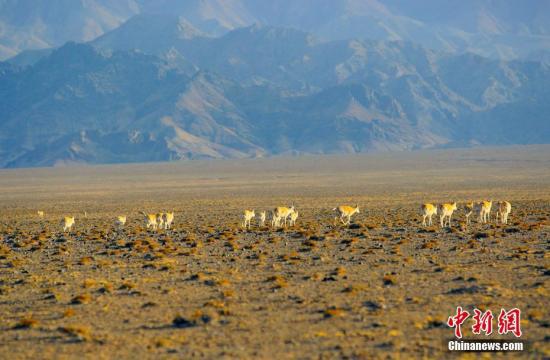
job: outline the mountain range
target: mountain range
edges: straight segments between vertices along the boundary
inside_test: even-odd
[[[293,28],[313,34],[324,40],[363,39],[410,41],[431,49],[449,52],[472,52],[483,56],[504,59],[528,58],[549,60],[550,36],[550,0],[532,0],[521,2],[514,0],[417,0],[284,0],[269,1],[259,0],[0,0],[0,60],[8,59],[23,51],[58,47],[68,41],[90,41],[116,28],[136,15],[171,15],[184,17],[189,24],[206,35],[217,37],[235,29],[256,24],[279,27]]]
[[[283,154],[359,152],[502,144],[550,143],[550,81],[550,65],[544,58],[548,24],[543,13],[528,11],[510,14],[511,3],[503,1],[490,13],[491,0],[457,6],[457,16],[452,19],[437,18],[437,7],[450,6],[451,2],[422,1],[420,7],[408,6],[402,1],[281,1],[266,3],[240,0],[198,1],[143,0],[120,2],[100,1],[70,2],[93,7],[98,11],[80,10],[84,19],[107,16],[112,22],[93,20],[100,26],[82,42],[55,43],[67,40],[61,37],[42,49],[24,51],[0,65],[0,167],[47,166],[80,163],[112,163],[207,158],[240,158]],[[354,37],[345,28],[358,23],[364,28],[388,25],[374,18],[407,22],[424,29],[436,27],[444,34],[451,29],[503,39],[537,37],[534,47],[510,45],[514,52],[505,56],[476,41],[482,51],[470,52],[447,46],[427,46],[422,37],[411,39],[413,28],[403,28],[397,37],[371,35]],[[461,17],[461,13],[489,14],[493,24]],[[0,1],[0,8],[20,6],[23,2]],[[544,9],[548,2],[537,2],[533,8]],[[51,1],[53,9],[65,2]],[[316,7],[315,17],[305,11]]]

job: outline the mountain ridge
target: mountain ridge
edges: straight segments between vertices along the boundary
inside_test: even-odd
[[[215,38],[198,35],[155,48],[154,54],[137,50],[103,46],[99,40],[84,44],[68,43],[26,67],[0,62],[0,167],[41,166],[86,163],[114,163],[186,159],[258,157],[281,154],[325,154],[449,147],[475,144],[542,143],[550,141],[550,128],[544,120],[550,109],[545,100],[550,94],[545,84],[550,80],[550,70],[544,62],[491,60],[474,54],[455,55],[437,52],[404,41],[342,40],[321,43],[305,32],[262,25],[252,25]],[[153,36],[162,36],[162,31],[177,32],[178,21]],[[530,118],[520,120],[529,127],[518,125],[521,114],[530,114]]]
[[[135,16],[184,16],[190,28],[213,37],[218,37],[230,31],[256,23],[302,30],[329,41],[353,38],[383,40],[406,40],[416,42],[427,48],[455,53],[472,52],[488,57],[504,59],[525,58],[547,59],[550,46],[550,1],[544,0],[522,4],[512,0],[466,0],[459,3],[451,0],[425,0],[412,4],[406,0],[280,0],[273,3],[260,2],[254,0],[86,0],[0,0],[0,60],[5,60],[27,50],[59,47],[67,41],[83,42],[92,40],[117,28]]]

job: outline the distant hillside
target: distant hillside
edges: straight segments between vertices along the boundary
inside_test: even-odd
[[[550,143],[549,66],[541,62],[492,60],[472,54],[459,55],[435,52],[409,42],[398,41],[340,40],[325,42],[306,32],[284,28],[257,25],[236,29],[218,37],[209,36],[180,16],[139,16],[116,30],[88,44],[69,43],[49,53],[43,53],[24,67],[0,62],[0,167],[45,166],[75,163],[107,163],[205,158],[239,158],[291,153],[342,153],[474,145],[479,144]]]
[[[525,58],[534,59],[548,59],[550,46],[550,0],[529,1],[503,0],[424,0],[420,1],[396,0],[287,0],[268,1],[248,0],[13,0],[0,0],[0,60],[8,59],[23,51],[57,47],[68,41],[89,41],[116,28],[135,15],[148,16],[179,16],[184,17],[188,27],[207,35],[217,37],[237,28],[246,27],[256,23],[279,27],[290,27],[311,33],[325,40],[363,39],[411,41],[431,49],[460,53],[468,51],[489,57],[503,59]],[[162,43],[166,39],[154,39]]]
[[[32,50],[56,47],[61,45],[70,40],[81,41],[89,41],[118,26],[140,11],[139,2],[132,0],[0,0],[0,60],[10,58],[25,50]]]

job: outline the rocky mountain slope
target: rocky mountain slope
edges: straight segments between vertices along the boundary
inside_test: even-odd
[[[357,152],[459,146],[478,144],[545,143],[550,142],[549,68],[546,63],[522,60],[508,61],[489,59],[473,54],[457,54],[434,51],[406,41],[343,40],[321,41],[316,35],[293,29],[256,25],[236,29],[215,38],[178,16],[155,15],[137,17],[111,32],[87,44],[69,43],[22,66],[0,62],[0,167],[43,166],[77,163],[107,163],[201,158],[252,157],[276,154]]]
[[[236,29],[257,23],[277,27],[290,27],[311,33],[325,40],[364,39],[411,41],[431,49],[458,53],[466,51],[489,57],[504,59],[526,58],[533,59],[548,59],[550,52],[550,0],[520,2],[513,0],[425,0],[412,2],[408,0],[281,0],[273,1],[237,0],[0,0],[0,60],[9,59],[22,51],[62,46],[67,41],[89,41],[112,30],[136,15],[156,17],[166,15],[183,17],[188,24],[204,34],[217,37]]]

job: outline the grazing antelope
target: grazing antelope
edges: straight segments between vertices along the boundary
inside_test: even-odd
[[[289,225],[292,226],[294,226],[299,215],[298,211],[293,211],[290,215],[290,221]]]
[[[263,211],[259,213],[260,219],[260,226],[263,227],[265,223],[266,219],[266,211]]]
[[[174,212],[168,212],[163,214],[163,220],[164,228],[166,229],[170,229],[172,224],[174,220]]]
[[[496,222],[498,223],[500,217],[500,219],[501,223],[506,224],[508,224],[508,216],[511,211],[511,203],[507,201],[499,201],[497,204],[497,211]]]
[[[465,216],[466,218],[466,225],[470,224],[471,223],[470,218],[474,210],[474,204],[473,202],[469,202],[464,205]]]
[[[43,218],[44,216],[44,211],[37,211],[37,214],[39,218]]]
[[[272,225],[275,227],[280,227],[281,220],[286,228],[287,223],[287,220],[295,210],[293,204],[290,208],[286,207],[278,207],[273,210],[273,216]]]
[[[483,201],[476,205],[479,212],[480,223],[484,223],[490,221],[490,214],[492,206],[492,201]]]
[[[146,225],[147,229],[152,228],[153,230],[157,230],[158,225],[157,220],[157,214],[147,214],[143,212],[139,212],[145,216]]]
[[[249,229],[250,229],[251,224],[251,220],[255,217],[255,211],[253,210],[244,210],[243,219],[244,217],[243,227]]]
[[[451,219],[453,212],[457,209],[457,205],[455,201],[454,203],[446,203],[442,204],[439,206],[440,216],[440,224],[443,228],[445,223],[449,227],[451,227]],[[445,221],[446,217],[449,220]]]
[[[124,215],[118,215],[115,221],[115,225],[119,227],[123,227],[125,224],[127,220],[127,217]]]
[[[422,225],[425,226],[427,225],[426,222],[426,218],[428,218],[428,224],[430,227],[432,224],[432,217],[433,215],[437,215],[437,207],[430,203],[426,203],[421,206],[421,208],[423,219]]]
[[[75,223],[75,218],[74,216],[72,217],[65,216],[62,221],[63,225],[63,230],[64,232],[68,230],[70,231],[71,229]]]
[[[333,209],[333,211],[337,211],[340,216],[339,216],[340,221],[345,225],[349,225],[351,221],[351,216],[352,216],[357,213],[360,213],[359,206],[357,205],[354,207],[345,205],[341,205],[336,208]],[[343,221],[345,217],[347,217],[347,221]],[[335,217],[335,221],[339,218]]]

